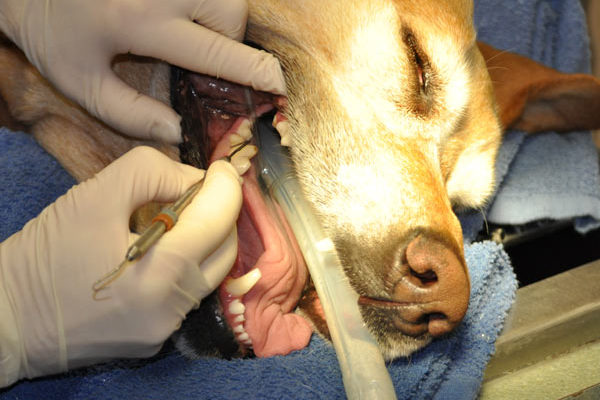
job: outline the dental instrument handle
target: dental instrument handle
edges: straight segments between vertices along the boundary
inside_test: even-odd
[[[124,261],[108,273],[92,284],[92,297],[96,300],[100,300],[97,296],[100,291],[108,287],[108,285],[116,279],[127,265],[140,258],[161,238],[163,234],[171,229],[176,223],[181,214],[201,188],[203,183],[204,178],[191,186],[171,205],[161,210],[161,212],[153,218],[150,225],[127,250]],[[250,143],[249,139],[235,146],[232,152],[225,156],[219,159],[227,162],[231,162],[232,157]]]
[[[152,223],[128,249],[126,255],[126,260],[130,262],[136,260],[146,253],[151,246],[158,241],[163,234],[171,229],[176,223],[178,218],[202,186],[203,179],[189,187],[179,199],[170,206],[165,208],[157,215],[153,218]]]
[[[100,291],[108,287],[108,285],[116,279],[127,265],[143,256],[150,248],[155,243],[161,238],[163,234],[174,226],[178,218],[182,212],[202,186],[203,178],[192,186],[170,206],[165,208],[157,215],[153,219],[151,224],[127,250],[124,260],[118,266],[92,284],[92,297],[96,300],[101,300],[97,296]]]
[[[275,199],[283,211],[296,237],[299,246],[303,254],[323,308],[342,374],[346,394],[349,399],[396,399],[396,393],[378,345],[366,327],[359,310],[357,293],[350,287],[332,241],[324,232],[311,207],[303,196],[298,182],[295,178],[288,152],[280,146],[278,135],[262,121],[257,121],[260,125],[258,129],[259,152],[257,156],[259,175],[271,196]]]

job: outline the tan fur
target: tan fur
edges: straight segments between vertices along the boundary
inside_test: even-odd
[[[494,99],[494,87],[476,41],[472,20],[473,6],[470,0],[430,0],[426,1],[366,0],[303,1],[301,6],[294,0],[250,0],[247,38],[276,55],[282,63],[288,88],[287,116],[290,122],[293,156],[303,188],[335,240],[353,285],[360,291],[386,299],[390,290],[379,277],[388,275],[387,266],[416,230],[432,231],[462,260],[462,233],[452,207],[481,207],[493,191],[494,161],[501,138],[501,125]],[[128,139],[91,117],[51,88],[12,46],[0,49],[0,93],[16,118],[29,126],[36,139],[79,180],[85,179],[140,142]],[[529,97],[524,95],[532,84],[552,100],[559,100],[564,90],[556,90],[552,84],[555,74],[542,83],[522,80],[519,87],[496,85],[504,124],[520,121],[522,127],[532,127],[526,113]],[[140,90],[167,102],[168,77],[162,65],[142,60],[136,63],[123,59],[115,64],[122,78]],[[408,353],[425,344],[430,338],[411,338],[375,324],[375,334],[388,358]],[[414,52],[424,60],[429,87],[421,90]],[[511,58],[508,72],[520,66],[531,68],[538,65]],[[498,61],[493,50],[483,47],[488,63]],[[596,81],[585,100],[600,98]],[[176,149],[154,144],[175,158]],[[580,76],[567,81],[580,89]],[[494,78],[495,82],[510,83],[507,76]]]
[[[141,142],[123,136],[91,116],[80,107],[64,97],[53,88],[25,58],[23,54],[14,47],[7,43],[0,50],[0,73],[2,77],[0,88],[0,94],[7,103],[13,117],[27,126],[38,142],[50,153],[57,158],[69,173],[79,181],[87,179],[133,147],[141,144],[152,145],[177,160],[178,154],[175,148],[155,143]],[[116,70],[123,76],[128,75],[127,80],[142,92],[149,94],[153,94],[161,100],[168,101],[167,70],[164,64],[140,60],[134,64],[125,59],[116,63]],[[154,80],[162,82],[156,91]],[[160,78],[155,79],[153,74],[160,74]]]

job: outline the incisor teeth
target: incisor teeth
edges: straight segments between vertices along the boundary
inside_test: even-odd
[[[247,293],[258,281],[262,275],[258,268],[255,268],[250,271],[244,275],[238,278],[230,278],[225,285],[225,289],[233,296],[241,296]]]
[[[239,324],[241,325],[237,325],[233,328],[233,332],[236,333],[244,333],[245,331],[243,325]]]
[[[249,119],[244,119],[238,127],[236,131],[238,135],[246,140],[250,139],[252,138],[251,125],[252,125]]]
[[[237,336],[238,340],[241,341],[245,341],[250,339],[248,334],[245,332]]]
[[[245,321],[245,318],[243,314],[236,316],[233,320],[234,323],[241,323]]]
[[[273,127],[277,130],[280,135],[281,139],[281,145],[288,147],[291,145],[291,136],[289,133],[290,128],[288,120],[281,114],[277,113],[274,118],[272,123]]]
[[[243,314],[245,310],[245,306],[244,305],[240,300],[236,299],[230,303],[229,308],[229,312],[234,315]]]

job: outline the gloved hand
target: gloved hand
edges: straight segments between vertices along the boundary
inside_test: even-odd
[[[22,49],[34,66],[62,92],[108,124],[120,131],[138,138],[158,139],[176,144],[181,140],[179,117],[172,109],[156,100],[140,94],[120,80],[112,71],[110,65],[114,55],[128,53],[157,58],[190,70],[223,78],[277,94],[285,94],[285,85],[278,61],[271,54],[253,49],[238,42],[244,37],[247,14],[246,0],[144,0],[92,1],[70,0],[3,0],[0,6],[0,29]]]
[[[99,295],[105,300],[93,300],[92,284],[121,263],[128,247],[135,239],[128,226],[130,216],[135,209],[150,201],[166,202],[175,200],[190,186],[202,178],[204,171],[175,162],[151,148],[136,148],[111,164],[93,178],[74,187],[48,207],[20,231],[0,244],[0,388],[24,377],[35,377],[118,357],[143,357],[155,354],[171,333],[179,327],[187,312],[219,285],[229,271],[237,255],[237,236],[235,226],[242,199],[239,174],[231,164],[221,161],[214,162],[207,171],[203,187],[180,217],[178,223],[159,240],[141,259],[130,265]],[[238,163],[243,171],[250,163],[240,151]]]

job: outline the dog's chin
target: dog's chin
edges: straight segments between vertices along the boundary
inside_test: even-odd
[[[378,329],[376,324],[369,323],[370,330],[378,344],[383,356],[385,360],[390,361],[400,357],[405,357],[428,345],[433,339],[431,335],[427,334],[416,337],[412,337],[402,334],[398,330]]]

